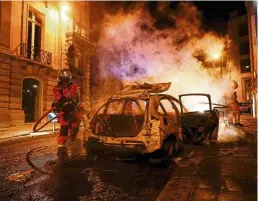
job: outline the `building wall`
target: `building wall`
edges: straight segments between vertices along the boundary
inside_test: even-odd
[[[238,98],[239,102],[250,100],[251,98],[248,91],[247,92],[246,86],[252,77],[253,71],[253,67],[251,66],[250,59],[249,43],[248,30],[248,22],[247,15],[238,16],[238,13],[235,11],[230,14],[230,18],[228,22],[228,30],[229,38],[231,42],[229,50],[229,57],[233,65],[232,70],[232,79],[236,80],[237,81],[239,86],[237,90]],[[245,62],[249,62],[249,64],[247,63]]]
[[[67,60],[67,50],[68,46],[76,42],[73,38],[69,42],[66,33],[73,33],[73,37],[80,37],[86,46],[80,47],[81,44],[77,44],[80,48],[83,62],[77,67],[83,69],[84,74],[80,75],[83,79],[82,86],[84,88],[82,96],[85,101],[87,106],[90,107],[89,102],[89,53],[88,48],[89,6],[87,2],[64,2],[42,1],[9,1],[1,1],[0,4],[0,84],[0,111],[3,115],[0,115],[0,128],[5,127],[23,125],[25,122],[25,115],[22,109],[22,83],[25,78],[34,78],[41,82],[40,105],[40,110],[39,115],[51,107],[53,99],[52,89],[56,83],[56,80],[59,70],[65,67],[68,68],[70,67]],[[52,54],[52,63],[43,63],[42,60],[21,57],[20,46],[21,43],[28,43],[28,23],[29,9],[36,13],[37,16],[40,16],[41,26],[41,49]],[[77,23],[83,24],[84,28],[83,34],[76,29],[75,24]]]
[[[250,51],[251,65],[253,69],[253,73],[252,78],[253,76],[252,83],[252,91],[253,111],[253,116],[256,117],[258,116],[258,110],[257,91],[257,1],[246,1],[245,4],[246,4],[248,20],[249,37],[250,45]]]

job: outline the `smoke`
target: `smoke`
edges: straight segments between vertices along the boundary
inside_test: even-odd
[[[153,18],[144,6],[139,5],[127,12],[120,10],[115,15],[106,14],[103,21],[103,28],[99,42],[98,56],[100,73],[103,79],[115,78],[122,81],[125,84],[132,83],[136,81],[141,83],[146,82],[172,82],[171,90],[168,93],[176,97],[180,94],[187,93],[207,93],[211,94],[213,102],[219,102],[228,87],[228,79],[220,79],[219,57],[224,54],[225,43],[225,39],[217,36],[211,32],[206,32],[202,29],[200,15],[197,11],[196,7],[189,3],[180,3],[174,12],[168,10],[167,4],[160,4],[158,7],[159,12],[164,12],[173,24],[173,26],[161,29],[156,28],[157,21]],[[202,60],[197,57],[196,55],[202,55]],[[228,74],[224,74],[223,78],[228,78]],[[207,63],[212,66],[206,66]]]
[[[220,126],[218,136],[218,142],[221,143],[227,143],[238,142],[246,138],[245,133],[240,129],[239,128],[226,126],[225,124],[220,124]]]

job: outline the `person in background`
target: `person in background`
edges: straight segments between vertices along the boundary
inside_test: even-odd
[[[235,91],[238,87],[238,83],[237,82],[233,80],[231,86],[230,90],[228,92],[225,97],[226,101],[226,105],[228,106],[229,115],[229,119],[228,120],[230,125],[238,126],[242,126],[242,124],[240,122],[240,113],[239,104],[237,98],[237,92]]]

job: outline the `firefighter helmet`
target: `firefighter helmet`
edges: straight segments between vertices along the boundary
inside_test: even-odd
[[[238,83],[234,80],[233,79],[231,85],[233,89],[237,89],[238,87]]]
[[[70,83],[72,79],[72,75],[70,71],[68,70],[70,69],[62,69],[59,73],[57,80],[58,82],[64,84],[68,84]]]

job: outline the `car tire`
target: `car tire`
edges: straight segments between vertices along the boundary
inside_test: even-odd
[[[86,153],[86,156],[89,158],[93,158],[99,155],[89,147],[88,144],[84,143],[84,145],[83,145],[85,149]]]
[[[211,134],[210,132],[208,133],[203,134],[203,135],[198,141],[194,141],[193,144],[196,145],[203,145],[207,143],[210,138]]]
[[[149,162],[150,164],[163,165],[168,166],[170,162],[175,156],[176,150],[176,142],[173,140],[169,139],[165,141],[162,147],[162,149],[158,150],[151,156],[150,155]]]
[[[216,140],[217,142],[218,137],[219,125],[217,125],[213,130],[211,134],[211,141],[215,142]]]

